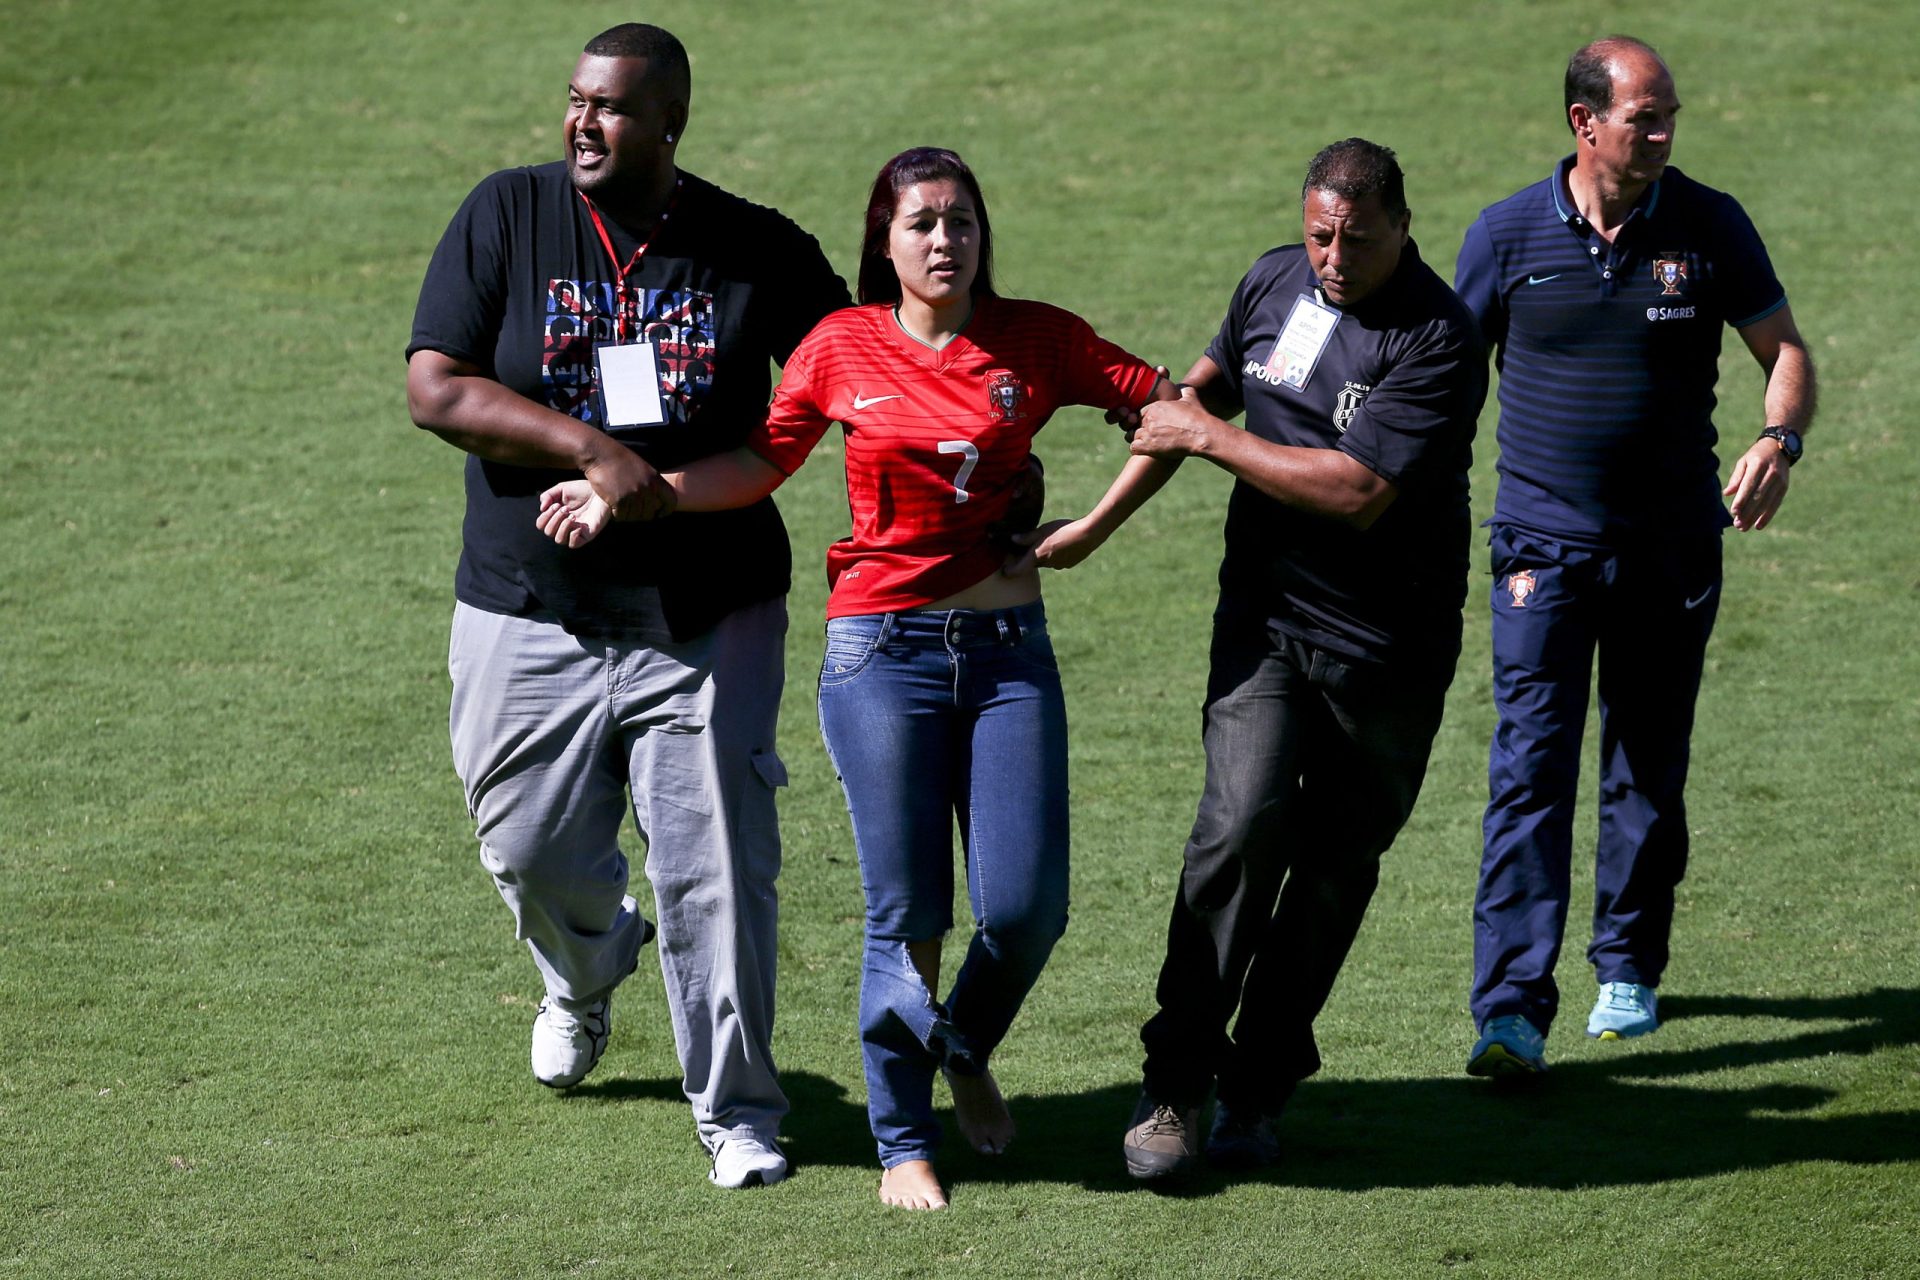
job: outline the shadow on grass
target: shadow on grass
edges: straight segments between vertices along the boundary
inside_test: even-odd
[[[1119,1141],[1139,1091],[1134,1080],[1065,1095],[1011,1097],[1021,1134],[1005,1158],[983,1157],[964,1148],[944,1111],[949,1138],[939,1161],[957,1195],[968,1184],[1072,1183],[1093,1191],[1206,1197],[1242,1181],[1344,1190],[1504,1185],[1550,1188],[1647,1184],[1812,1160],[1865,1164],[1920,1160],[1920,1109],[1819,1116],[1838,1091],[1808,1083],[1787,1082],[1732,1088],[1674,1081],[1716,1072],[1920,1046],[1920,990],[1883,989],[1832,998],[1675,997],[1661,1003],[1664,1022],[1711,1018],[1844,1022],[1839,1028],[1666,1051],[1657,1039],[1606,1047],[1603,1057],[1560,1063],[1544,1077],[1508,1086],[1456,1076],[1425,1079],[1304,1082],[1282,1121],[1283,1161],[1272,1169],[1231,1178],[1205,1170],[1180,1185],[1145,1187],[1124,1174]],[[864,1108],[832,1077],[789,1071],[781,1079],[792,1105],[781,1138],[795,1166],[878,1167]],[[599,1103],[651,1099],[684,1103],[677,1078],[590,1080],[570,1095]]]
[[[1661,1005],[1666,1022],[1712,1017],[1848,1022],[1838,1028],[1675,1051],[1661,1051],[1656,1040],[1620,1045],[1604,1059],[1565,1063],[1516,1089],[1462,1076],[1413,1080],[1305,1082],[1281,1122],[1285,1157],[1275,1168],[1235,1178],[1204,1171],[1170,1194],[1213,1195],[1240,1181],[1347,1190],[1502,1185],[1551,1188],[1648,1184],[1813,1160],[1868,1164],[1920,1160],[1920,1109],[1820,1116],[1815,1112],[1838,1096],[1837,1090],[1795,1081],[1732,1088],[1674,1081],[1720,1071],[1920,1046],[1920,990],[1885,989],[1834,998],[1677,997]],[[1132,1082],[1068,1096],[1013,1098],[1022,1135],[1005,1160],[979,1157],[951,1142],[942,1166],[955,1183],[1067,1182],[1098,1191],[1142,1191],[1122,1170],[1119,1139],[1138,1091]]]
[[[781,1143],[796,1171],[808,1164],[878,1167],[864,1104],[848,1101],[846,1086],[830,1078],[808,1072],[788,1071],[781,1074],[781,1086],[788,1095],[791,1111],[781,1128]],[[660,1100],[687,1106],[679,1077],[602,1079],[595,1077],[566,1091],[567,1097],[593,1103],[624,1103],[639,1100]]]

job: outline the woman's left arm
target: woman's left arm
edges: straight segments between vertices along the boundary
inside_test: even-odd
[[[1119,526],[1165,485],[1178,467],[1178,460],[1170,461],[1132,455],[1098,504],[1086,515],[1076,520],[1055,520],[1012,539],[1028,551],[1004,569],[1009,575],[1026,572],[1038,567],[1064,569],[1079,564],[1101,546]],[[1147,401],[1179,399],[1176,387],[1163,375],[1154,384]]]

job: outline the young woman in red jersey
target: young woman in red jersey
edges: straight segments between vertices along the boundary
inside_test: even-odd
[[[1067,741],[1064,703],[1041,600],[1038,566],[1066,568],[1084,559],[1166,480],[1170,465],[1132,457],[1093,512],[1022,536],[1030,551],[1012,566],[995,533],[1027,473],[1032,439],[1059,405],[1131,410],[1175,392],[1156,370],[1097,336],[1081,318],[1045,304],[999,297],[992,288],[990,223],[976,177],[955,152],[920,147],[895,156],[875,178],[867,213],[856,306],[826,317],[791,355],[765,422],[741,448],[666,475],[684,512],[730,508],[761,499],[793,472],[833,423],[843,424],[852,533],[827,551],[831,592],[819,693],[821,727],[850,809],[868,910],[859,1015],[871,1121],[883,1170],[881,1199],[906,1208],[945,1208],[947,1195],[931,1163],[941,1135],[932,1100],[936,1070],[948,1078],[962,1135],[984,1154],[1004,1150],[1015,1127],[987,1064],[1066,925],[1068,894]],[[952,829],[958,816],[976,927],[948,998],[937,1000],[943,936],[952,928]],[[579,546],[603,528],[610,514],[582,480],[544,494],[540,528],[563,544]]]

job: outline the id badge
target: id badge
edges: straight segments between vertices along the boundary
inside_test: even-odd
[[[610,430],[619,428],[658,426],[666,422],[662,399],[655,348],[650,341],[618,345],[602,344],[595,349],[599,383],[606,415],[606,427]]]
[[[1265,366],[1281,384],[1299,391],[1305,388],[1340,318],[1339,312],[1322,304],[1307,294],[1301,294],[1297,298]]]

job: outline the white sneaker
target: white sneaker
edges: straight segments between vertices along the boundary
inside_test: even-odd
[[[775,1184],[783,1180],[788,1173],[788,1162],[776,1144],[749,1136],[723,1138],[714,1150],[710,1179],[714,1184],[725,1188],[736,1189]]]
[[[556,1089],[571,1087],[585,1078],[601,1058],[608,1043],[610,992],[596,1000],[580,1002],[548,995],[542,999],[533,1027],[530,1056],[533,1073],[540,1083]],[[644,947],[655,935],[655,926],[641,914],[636,898],[628,894],[622,901],[623,910],[638,919],[641,932],[638,947]]]
[[[605,997],[581,1004],[549,995],[542,1000],[533,1026],[530,1057],[533,1074],[540,1083],[552,1088],[567,1088],[582,1081],[600,1059],[608,1043],[610,998]]]

